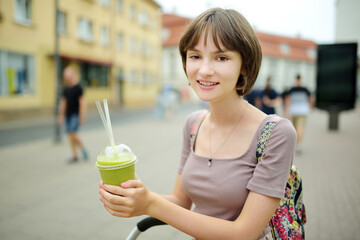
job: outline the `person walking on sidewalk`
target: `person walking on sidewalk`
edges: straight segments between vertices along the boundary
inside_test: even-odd
[[[266,81],[266,84],[264,89],[262,90],[260,95],[261,97],[262,102],[261,109],[265,114],[275,114],[276,112],[275,108],[281,103],[281,99],[279,95],[276,90],[272,87],[271,81],[271,77],[269,76]]]
[[[302,86],[301,75],[297,74],[295,81],[295,85],[290,90],[286,92],[285,97],[285,116],[289,116],[295,128],[297,133],[297,137],[296,152],[299,153],[301,152],[301,145],[304,135],[305,127],[307,116],[310,112],[310,111],[314,106],[314,102],[313,98],[310,93],[310,92],[306,87]]]
[[[123,217],[130,217],[142,215],[150,215],[197,239],[252,239],[271,240],[272,236],[269,222],[285,193],[285,187],[292,162],[296,138],[295,130],[289,120],[275,116],[267,115],[244,100],[243,96],[250,92],[256,80],[260,68],[262,56],[259,40],[247,20],[237,11],[230,9],[214,8],[206,11],[192,21],[187,28],[180,42],[179,47],[185,72],[191,86],[201,100],[208,102],[210,110],[192,112],[188,117],[183,128],[183,141],[181,159],[174,189],[171,195],[159,195],[149,190],[139,179],[126,181],[119,186],[105,185],[101,181],[99,187],[100,199],[106,210],[114,216]],[[257,141],[264,127],[274,117],[279,119],[271,134],[260,164],[256,156]],[[192,203],[195,207],[192,211]]]
[[[84,147],[84,146],[77,133],[79,128],[79,125],[84,123],[85,121],[86,102],[83,94],[83,90],[79,83],[78,76],[75,70],[72,66],[69,66],[64,69],[63,75],[66,86],[63,91],[60,103],[58,117],[58,124],[63,126],[64,116],[66,123],[66,130],[68,135],[72,156],[68,163],[74,163],[79,160],[78,156],[77,149],[81,150],[84,160],[88,160],[88,154]]]

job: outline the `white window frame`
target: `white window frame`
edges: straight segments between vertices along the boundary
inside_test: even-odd
[[[103,7],[110,8],[111,4],[111,1],[109,0],[99,0],[99,4]]]
[[[58,11],[57,18],[57,33],[61,35],[63,35],[67,33],[67,14],[63,11]]]
[[[141,44],[141,52],[143,56],[146,56],[147,52],[147,42],[146,41],[142,41]]]
[[[148,75],[146,71],[143,71],[141,75],[141,83],[144,87],[145,86],[148,84]]]
[[[107,26],[103,26],[101,29],[101,45],[104,46],[108,46],[109,44],[109,28]]]
[[[120,50],[124,48],[124,35],[123,33],[119,33],[117,34],[117,38],[116,45],[118,50]]]
[[[289,56],[291,49],[289,44],[285,43],[280,43],[279,45],[280,51],[283,55],[288,56]]]
[[[4,96],[15,95],[19,96],[22,95],[31,95],[35,94],[36,85],[35,76],[35,61],[33,55],[21,54],[13,52],[4,51],[0,50],[0,97]],[[16,72],[26,72],[26,74],[21,76],[21,87],[19,85],[19,77]],[[11,78],[9,75],[9,71],[12,71]],[[22,92],[17,92],[20,88]],[[9,84],[11,80],[11,85]]]
[[[123,0],[117,0],[117,4],[116,8],[118,13],[123,13],[124,9],[124,4]]]
[[[131,5],[130,8],[130,18],[131,20],[135,20],[136,18],[137,13],[136,6],[135,5]]]
[[[137,51],[137,39],[134,37],[133,36],[130,40],[130,52],[132,53],[136,53]]]
[[[307,48],[306,50],[307,54],[310,59],[316,59],[316,50],[313,48]]]
[[[93,36],[92,23],[89,19],[82,17],[78,20],[78,35],[79,39],[80,39],[87,42],[93,42]]]
[[[146,26],[148,22],[147,12],[143,11],[142,10],[139,14],[139,24],[142,26]]]
[[[25,25],[31,25],[32,22],[31,17],[31,0],[14,0],[14,19],[17,23]]]
[[[135,84],[137,80],[137,72],[134,70],[133,69],[130,73],[130,79],[129,79],[132,84]]]

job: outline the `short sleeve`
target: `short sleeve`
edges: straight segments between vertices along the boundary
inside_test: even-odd
[[[271,96],[272,94],[271,99],[274,99],[278,97],[278,93],[273,89],[272,89],[271,94]]]
[[[77,86],[79,86],[78,91],[78,95],[79,97],[83,96],[83,92],[84,92],[83,88],[79,85]]]
[[[62,92],[62,97],[66,98],[66,96],[67,90],[66,92],[67,88],[64,88]]]
[[[267,196],[279,198],[283,198],[285,192],[285,188],[291,166],[293,162],[294,151],[296,142],[296,132],[290,121],[286,119],[281,119],[276,124],[272,131],[261,161],[256,166],[252,177],[247,185],[247,189]]]
[[[201,111],[197,111],[192,113],[186,118],[186,120],[183,129],[183,135],[182,146],[180,164],[178,169],[178,173],[181,174],[182,174],[183,169],[187,159],[191,151],[190,140],[190,136],[192,129],[193,122],[194,124]]]

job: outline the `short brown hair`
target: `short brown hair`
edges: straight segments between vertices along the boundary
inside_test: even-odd
[[[242,60],[242,69],[240,69],[242,74],[239,77],[237,84],[237,92],[240,96],[245,95],[250,92],[255,82],[261,65],[262,55],[261,47],[258,39],[254,31],[248,22],[237,10],[217,8],[213,8],[206,11],[193,20],[188,26],[179,43],[179,49],[185,73],[186,73],[186,59],[187,51],[195,47],[199,40],[202,33],[204,32],[206,36],[211,32],[214,43],[217,48],[221,50],[219,42],[228,50],[232,51],[236,51],[240,53]],[[205,45],[206,43],[206,37],[205,38]]]

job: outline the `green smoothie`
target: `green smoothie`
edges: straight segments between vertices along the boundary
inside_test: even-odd
[[[109,147],[104,148],[97,156],[96,166],[99,170],[103,183],[113,185],[120,186],[121,183],[131,179],[135,179],[135,163],[137,162],[137,158],[126,145],[121,144],[121,145],[116,146],[115,152]]]

